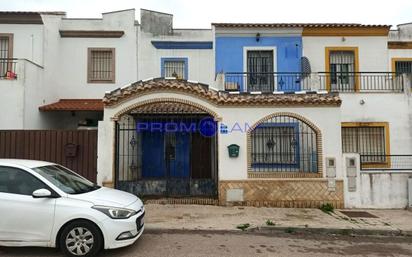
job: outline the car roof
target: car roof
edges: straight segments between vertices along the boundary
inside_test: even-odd
[[[54,163],[43,161],[34,160],[18,159],[1,159],[0,157],[0,166],[2,165],[6,166],[7,165],[15,165],[22,166],[28,168],[33,168],[50,165],[57,165]]]

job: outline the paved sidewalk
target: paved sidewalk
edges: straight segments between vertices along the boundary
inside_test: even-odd
[[[226,207],[203,205],[171,205],[147,204],[145,220],[147,230],[185,230],[240,231],[238,226],[244,224],[249,224],[248,230],[257,230],[261,232],[276,231],[284,231],[288,232],[297,231],[304,231],[322,233],[334,233],[368,235],[405,235],[412,236],[412,211],[404,210],[363,210],[377,217],[378,218],[351,218],[336,210],[332,213],[325,213],[318,209],[267,208],[243,207]],[[269,219],[273,224],[269,225],[266,223]],[[363,211],[361,210],[346,210],[349,211]]]

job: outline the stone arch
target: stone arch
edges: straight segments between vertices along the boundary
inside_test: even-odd
[[[278,113],[273,113],[262,118],[256,122],[248,129],[247,134],[247,157],[248,177],[253,178],[278,177],[284,177],[288,178],[293,177],[313,177],[315,178],[323,176],[323,158],[322,135],[321,130],[312,122],[306,118],[298,114],[289,112],[276,112]],[[294,118],[304,123],[316,133],[316,138],[317,160],[318,160],[317,167],[318,172],[314,174],[302,173],[295,173],[289,172],[290,174],[263,173],[261,172],[257,173],[252,171],[252,160],[251,156],[252,150],[252,132],[261,124],[273,118],[279,117],[282,116]]]

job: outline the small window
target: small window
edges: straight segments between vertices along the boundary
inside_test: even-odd
[[[364,155],[363,160],[368,163],[380,163],[385,162],[386,158],[385,157],[389,151],[386,138],[387,131],[386,130],[386,126],[364,126],[363,127],[361,123],[359,126],[349,127],[342,127],[342,148],[343,153],[357,153],[361,155]]]
[[[355,67],[355,55],[354,51],[330,51],[329,59],[330,67],[329,66],[330,72],[330,77],[332,89],[343,90],[350,90],[348,91],[354,90],[355,80],[354,81],[355,75],[354,77]]]
[[[395,70],[396,74],[412,74],[412,60],[410,61],[395,61]]]
[[[188,79],[187,76],[187,68],[188,70],[187,63],[187,59],[185,58],[162,58],[162,69],[161,74],[162,72],[162,77],[173,77],[177,79]]]
[[[13,57],[13,34],[0,34],[0,78],[3,78],[11,75],[7,73],[11,72],[15,73],[15,65],[12,59]]]
[[[25,195],[31,195],[34,191],[39,189],[46,188],[46,185],[38,179],[25,171],[15,168],[2,166],[0,169],[0,193],[5,193]]]
[[[88,83],[115,83],[115,48],[88,48]]]

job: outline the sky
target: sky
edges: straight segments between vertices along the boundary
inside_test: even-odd
[[[174,14],[174,28],[210,28],[211,22],[248,22],[252,23],[263,22],[320,22],[378,24],[394,25],[412,22],[412,0],[335,0],[244,0],[0,0],[0,9],[4,11],[65,11],[68,17],[76,17],[100,18],[103,12],[134,8],[136,9],[136,19],[139,20],[139,9],[141,8]]]

